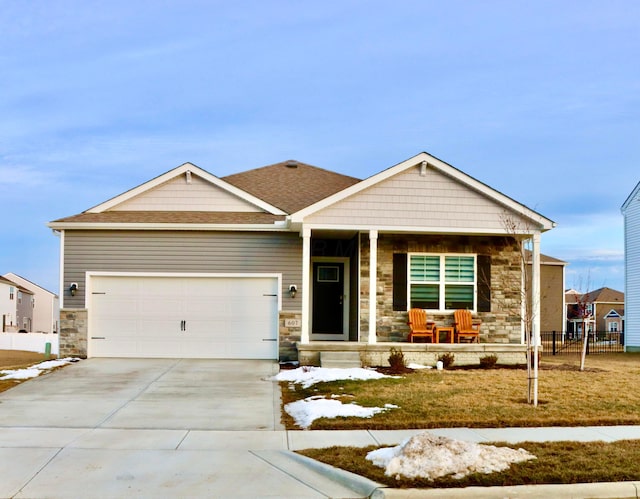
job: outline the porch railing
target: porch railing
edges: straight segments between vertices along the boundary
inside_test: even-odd
[[[542,356],[563,355],[577,355],[582,354],[584,337],[579,333],[574,333],[570,334],[559,331],[542,331],[540,335],[541,336],[542,352]],[[617,353],[624,352],[624,332],[595,331],[588,334],[587,350],[587,354],[594,354]]]

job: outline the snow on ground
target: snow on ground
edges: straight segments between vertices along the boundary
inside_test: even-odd
[[[285,405],[285,411],[294,418],[297,425],[306,430],[316,419],[324,417],[330,418],[341,417],[357,417],[370,418],[377,414],[398,407],[387,403],[384,408],[376,407],[363,407],[353,403],[345,404],[335,398],[342,398],[334,395],[330,400],[320,396],[314,396]],[[325,368],[304,366],[293,370],[286,370],[273,377],[274,380],[300,384],[305,388],[321,382],[344,380],[367,380],[391,377],[371,369],[355,368]]]
[[[384,378],[389,377],[372,369],[356,368],[326,368],[306,366],[291,370],[283,370],[272,379],[279,381],[286,381],[301,384],[303,388],[307,388],[319,382],[327,382],[341,380],[367,380]]]
[[[376,414],[398,407],[392,404],[386,404],[384,408],[374,407],[363,407],[354,403],[344,404],[339,400],[333,398],[330,400],[320,396],[314,396],[305,399],[290,403],[285,406],[285,411],[294,418],[296,424],[306,430],[317,418],[353,417],[370,418]]]
[[[22,380],[33,378],[38,376],[44,372],[52,369],[66,365],[70,363],[79,361],[81,359],[75,358],[69,358],[71,357],[62,359],[46,361],[34,365],[27,368],[14,370],[0,370],[0,379],[5,380],[13,379]]]
[[[506,447],[499,447],[462,441],[434,435],[427,432],[423,432],[413,436],[397,446],[378,449],[367,454],[367,458],[375,465],[385,469],[385,475],[389,476],[413,478],[422,477],[430,479],[451,475],[455,478],[461,478],[474,472],[489,473],[506,470],[513,463],[536,459],[536,457],[523,449],[516,450]]]

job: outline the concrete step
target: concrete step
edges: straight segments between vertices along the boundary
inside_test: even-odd
[[[330,368],[350,368],[361,367],[360,352],[350,352],[328,351],[326,352],[320,352],[320,361],[321,367]]]

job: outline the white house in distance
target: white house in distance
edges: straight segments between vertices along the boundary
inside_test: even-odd
[[[629,352],[640,352],[640,346],[640,181],[620,208],[624,217],[625,263],[625,350]]]
[[[0,317],[1,321],[0,328],[0,332],[6,332],[13,329],[16,325],[16,306],[15,302],[16,286],[13,282],[7,279],[0,277]]]
[[[59,328],[60,307],[58,295],[47,290],[23,277],[11,272],[2,276],[6,279],[33,293],[34,304],[33,309],[33,314],[30,332],[57,333]]]

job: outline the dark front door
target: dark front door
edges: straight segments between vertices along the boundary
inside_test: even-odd
[[[343,339],[344,327],[344,264],[331,262],[313,262],[313,283],[312,334],[335,335],[335,339]]]

